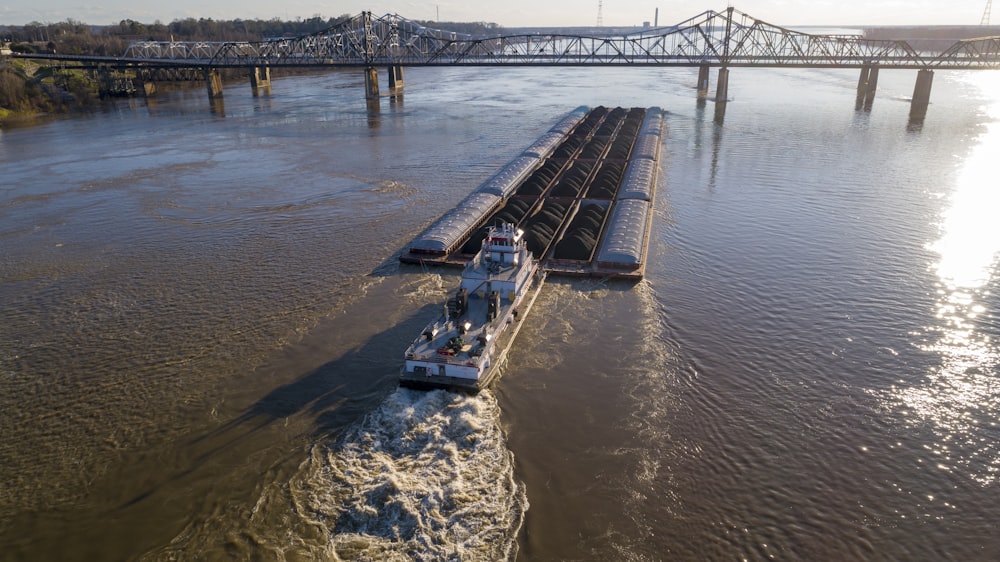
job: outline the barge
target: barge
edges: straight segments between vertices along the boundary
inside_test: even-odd
[[[481,186],[415,238],[399,257],[402,262],[429,265],[465,266],[490,227],[507,222],[524,231],[525,245],[546,272],[564,275],[639,279],[644,275],[658,174],[660,149],[665,131],[664,112],[658,108],[576,108]]]
[[[400,386],[421,389],[439,388],[476,393],[489,385],[497,376],[525,316],[530,310],[545,280],[545,273],[526,246],[523,231],[508,222],[487,228],[478,253],[465,265],[459,286],[444,306],[440,317],[429,323],[405,352],[405,362],[400,375]]]

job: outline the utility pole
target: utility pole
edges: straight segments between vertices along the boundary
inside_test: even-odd
[[[599,27],[603,26],[603,0],[598,0],[598,4],[597,21],[596,25]]]

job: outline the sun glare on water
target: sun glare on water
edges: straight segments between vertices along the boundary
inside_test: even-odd
[[[916,417],[916,422],[931,422],[940,439],[934,451],[940,458],[939,467],[944,470],[961,470],[984,485],[1000,480],[1000,446],[988,436],[997,431],[1000,400],[996,391],[998,384],[996,371],[1000,365],[1000,348],[985,328],[983,319],[997,312],[988,310],[991,283],[996,275],[1000,246],[1000,219],[996,216],[1000,206],[1000,72],[969,73],[968,79],[983,95],[994,96],[984,104],[985,125],[974,146],[962,163],[956,182],[941,214],[940,237],[928,247],[939,256],[935,267],[938,283],[935,317],[929,321],[924,342],[919,348],[939,356],[939,362],[917,386],[896,389],[897,397]]]
[[[974,149],[964,162],[948,208],[943,215],[942,236],[932,247],[940,256],[936,271],[942,282],[951,290],[973,290],[983,287],[989,282],[1000,247],[1000,222],[996,215],[1000,205],[1000,124],[1000,99],[996,99],[987,107],[989,120]],[[983,92],[1000,92],[1000,73],[989,72],[980,77]]]

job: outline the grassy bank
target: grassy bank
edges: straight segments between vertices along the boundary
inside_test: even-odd
[[[35,116],[66,113],[91,107],[99,100],[97,83],[84,70],[64,69],[56,69],[49,67],[42,67],[30,61],[5,57],[0,62],[0,124],[18,120],[30,119]]]

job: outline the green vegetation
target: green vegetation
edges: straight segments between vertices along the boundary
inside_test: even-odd
[[[0,64],[0,121],[33,116],[40,114],[61,113],[90,106],[97,97],[96,84],[80,71],[42,67],[21,60],[5,61]]]
[[[119,55],[134,41],[150,40],[161,41],[255,41],[279,37],[295,37],[323,31],[351,18],[354,14],[345,14],[335,18],[324,19],[318,15],[304,20],[284,21],[276,19],[268,20],[214,20],[210,18],[188,18],[165,24],[158,22],[146,24],[129,19],[122,20],[116,25],[94,26],[71,20],[59,23],[43,24],[35,22],[22,26],[0,26],[0,38],[11,44],[11,49],[16,52],[51,52],[69,54]],[[502,28],[496,24],[483,22],[465,23],[417,21],[423,26],[476,35],[495,34],[502,32]]]

